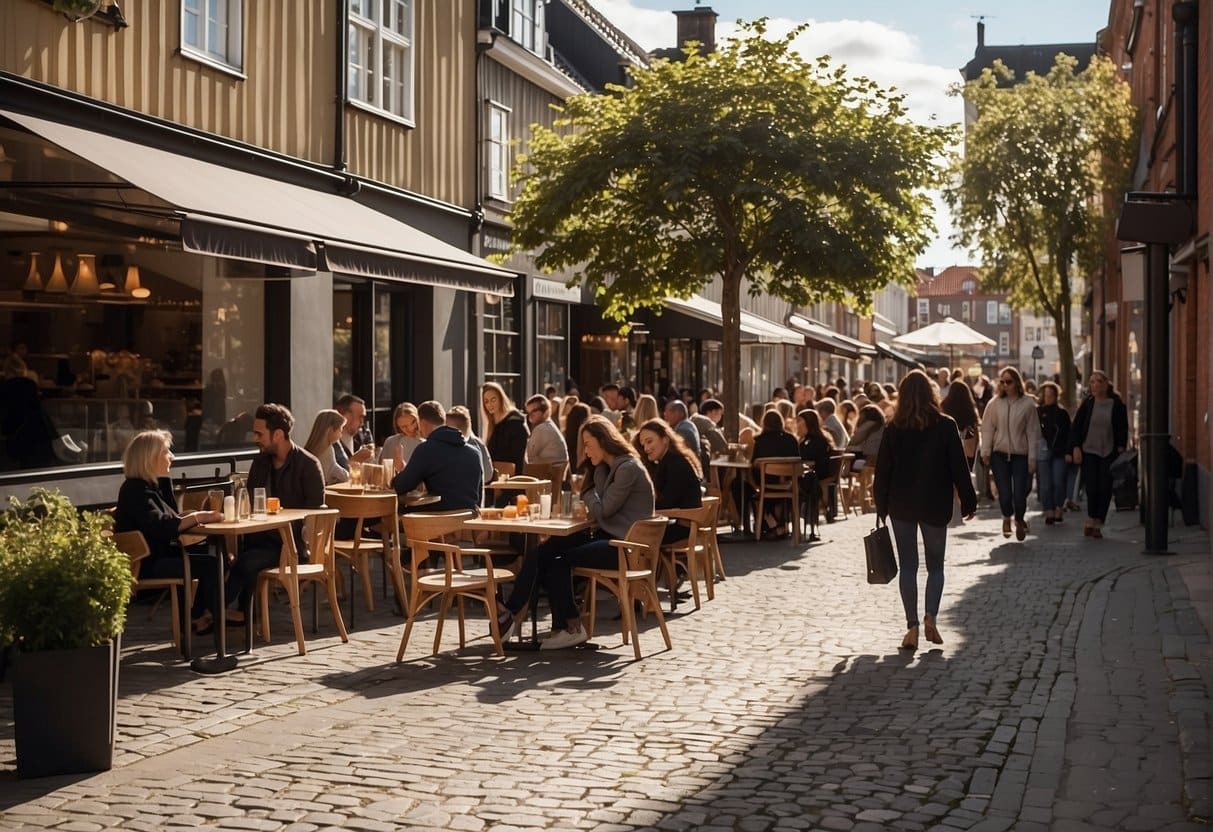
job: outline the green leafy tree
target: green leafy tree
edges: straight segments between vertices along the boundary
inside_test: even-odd
[[[1109,59],[1097,57],[1080,73],[1075,58],[1059,53],[1048,75],[1029,74],[1019,83],[1000,61],[959,90],[976,112],[953,183],[945,192],[958,224],[957,240],[981,256],[984,286],[1008,293],[1012,306],[1048,315],[1054,321],[1060,354],[1063,400],[1071,405],[1075,386],[1071,320],[1075,277],[1093,273],[1100,261],[1105,233],[1113,219],[1111,195],[1125,186],[1134,156],[1134,111],[1127,88]]]
[[[894,280],[912,286],[914,261],[933,235],[927,188],[940,183],[950,128],[917,125],[908,119],[901,95],[832,66],[827,57],[807,62],[790,47],[801,28],[780,39],[767,39],[763,20],[746,26],[739,37],[707,56],[688,46],[681,61],[657,61],[651,68],[632,70],[630,86],[568,99],[553,131],[534,125],[528,154],[520,158],[516,173],[523,186],[512,213],[514,249],[539,252],[535,262],[548,272],[571,267],[593,289],[605,316],[624,323],[638,307],[659,307],[668,296],[685,298],[718,277],[722,282],[724,404],[727,433],[736,436],[740,367],[740,299],[744,285],[752,295],[771,294],[799,304],[835,299],[865,309],[873,293]]]

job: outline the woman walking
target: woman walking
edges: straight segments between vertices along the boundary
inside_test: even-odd
[[[1105,522],[1112,495],[1112,479],[1110,469],[1113,460],[1128,446],[1128,428],[1127,407],[1114,391],[1106,374],[1097,370],[1092,372],[1088,382],[1090,393],[1076,413],[1070,438],[1073,462],[1080,464],[1088,501],[1088,517],[1084,526],[1084,535],[1102,539],[1101,527]]]
[[[1034,400],[1026,396],[1022,376],[1015,367],[1006,367],[1000,372],[998,396],[989,403],[984,412],[981,451],[982,461],[994,474],[1003,520],[1002,536],[1009,538],[1014,518],[1016,540],[1023,541],[1029,530],[1025,517],[1031,478],[1035,471],[1041,432]]]
[[[1059,403],[1060,388],[1056,383],[1049,381],[1040,386],[1040,404],[1037,410],[1042,433],[1038,456],[1037,475],[1039,494],[1043,507],[1045,525],[1051,525],[1063,522],[1064,506],[1067,477],[1067,466],[1071,453],[1070,435],[1071,421],[1069,414]]]
[[[971,519],[978,505],[956,423],[941,412],[936,392],[925,373],[916,369],[903,378],[899,389],[897,410],[891,423],[886,427],[878,453],[874,483],[874,497],[878,517],[889,516],[899,556],[899,586],[908,628],[900,647],[916,650],[919,637],[918,597],[918,536],[921,529],[927,572],[925,611],[922,623],[928,642],[943,643],[936,624],[944,583],[943,567],[948,525],[953,509],[953,493],[959,494],[964,519]]]

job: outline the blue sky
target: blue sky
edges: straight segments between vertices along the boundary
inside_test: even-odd
[[[779,33],[808,20],[814,25],[796,42],[799,50],[812,57],[825,54],[887,86],[896,86],[905,93],[912,116],[923,121],[933,118],[946,123],[962,120],[961,102],[946,95],[947,88],[960,80],[958,69],[972,58],[975,47],[977,15],[985,15],[987,44],[1091,42],[1106,24],[1111,0],[1018,0],[1014,3],[969,2],[952,0],[850,0],[839,2],[817,0],[714,0],[708,4],[719,14],[718,37],[727,36],[738,19],[772,18],[770,29]],[[692,8],[694,0],[591,0],[594,6],[647,49],[675,44],[675,22],[671,10]],[[973,261],[947,241],[952,229],[946,210],[940,205],[935,219],[941,236],[919,259],[919,265],[941,267]]]

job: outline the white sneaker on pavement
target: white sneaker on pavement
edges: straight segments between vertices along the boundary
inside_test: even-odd
[[[588,640],[588,635],[583,627],[574,632],[570,632],[564,629],[555,632],[548,638],[541,643],[540,650],[551,650],[568,648],[581,644]]]

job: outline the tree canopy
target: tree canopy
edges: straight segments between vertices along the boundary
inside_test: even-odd
[[[668,296],[687,297],[716,278],[722,279],[723,363],[727,428],[735,430],[740,333],[740,294],[743,278],[751,294],[772,294],[798,304],[834,299],[865,309],[873,293],[892,281],[913,285],[915,259],[934,234],[928,188],[939,184],[950,128],[911,123],[901,95],[832,65],[828,57],[808,62],[791,48],[800,28],[781,38],[769,38],[761,20],[709,55],[688,47],[680,61],[656,61],[651,68],[631,70],[630,86],[611,86],[605,95],[579,95],[567,100],[553,131],[537,126],[515,172],[523,186],[512,212],[514,249],[537,251],[536,265],[549,271],[571,267],[594,290],[605,315],[624,323],[638,307],[658,307]]]
[[[954,180],[945,193],[958,221],[957,240],[981,256],[984,286],[1007,292],[1013,306],[1044,313],[1053,319],[1060,351],[1063,395],[1069,401],[1074,388],[1073,348],[1070,315],[1074,300],[1074,277],[1093,273],[1100,261],[1105,233],[1113,219],[1108,196],[1124,188],[1134,157],[1134,111],[1127,88],[1109,59],[1097,55],[1081,73],[1076,58],[1060,53],[1046,76],[1030,73],[1018,82],[1000,61],[963,87],[961,94],[978,115],[967,133],[963,158],[957,164]]]

